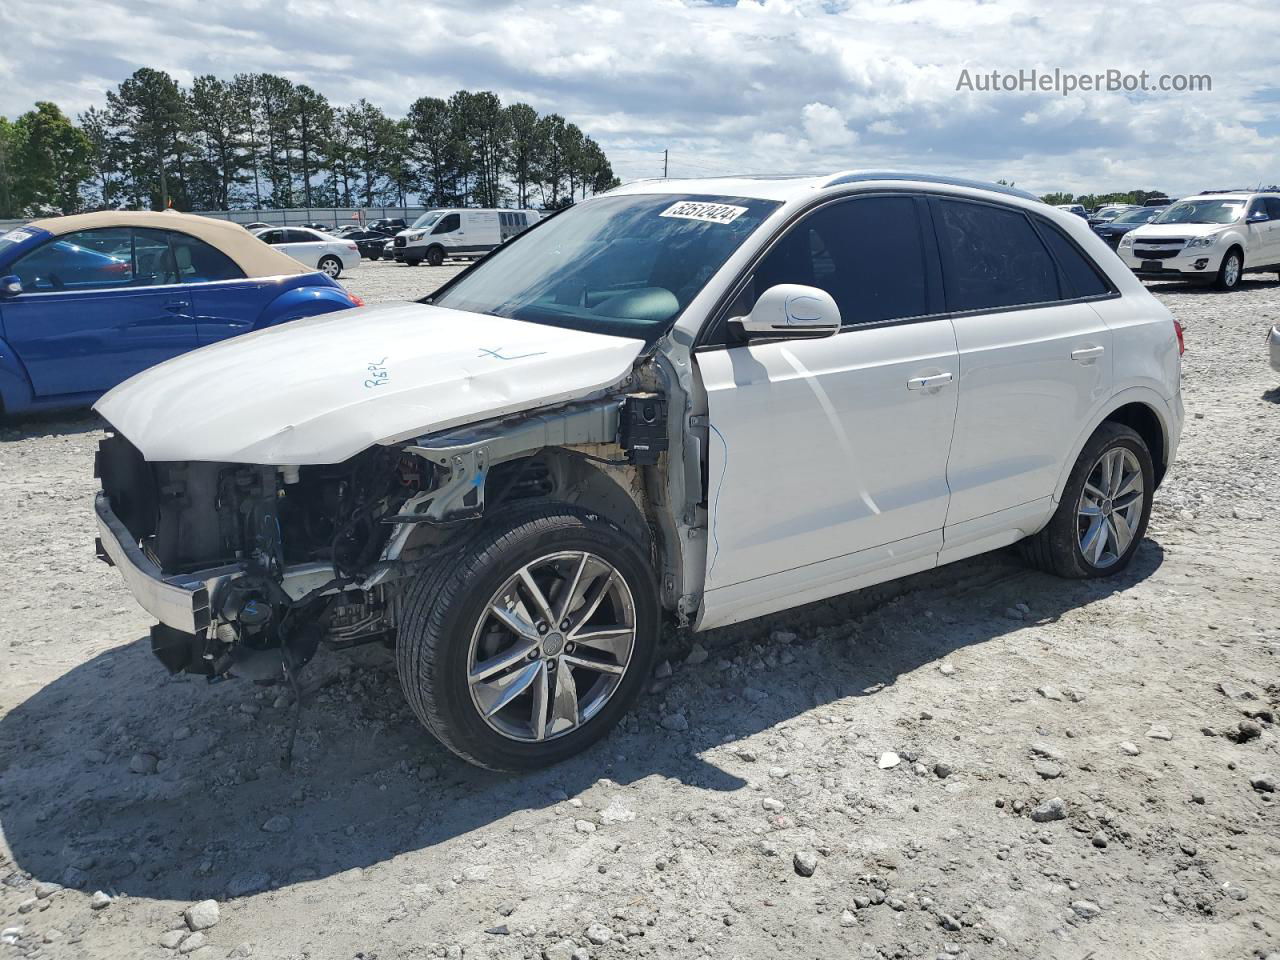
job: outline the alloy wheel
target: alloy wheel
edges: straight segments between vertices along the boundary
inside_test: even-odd
[[[636,641],[635,605],[631,590],[617,568],[599,556],[582,550],[548,554],[522,566],[503,583],[486,605],[472,633],[468,655],[468,685],[473,705],[490,728],[513,741],[540,742],[565,736],[590,721],[615,694],[632,659]]]
[[[1235,286],[1240,277],[1240,262],[1237,255],[1231,253],[1224,267],[1224,284],[1229,287]]]
[[[1119,561],[1129,548],[1142,520],[1144,504],[1144,486],[1142,468],[1137,458],[1127,447],[1115,446],[1105,451],[1088,474],[1077,507],[1077,523],[1080,552],[1094,568],[1107,568]]]

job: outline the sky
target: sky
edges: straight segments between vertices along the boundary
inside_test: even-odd
[[[12,116],[50,99],[72,114],[104,101],[106,91],[142,65],[166,70],[184,83],[200,73],[274,72],[310,85],[341,104],[363,97],[399,116],[417,96],[484,89],[564,115],[601,143],[623,181],[662,175],[663,149],[668,149],[670,176],[896,169],[1011,181],[1036,193],[1160,189],[1175,194],[1280,182],[1280,5],[1271,0],[1216,0],[1211,4],[1094,0],[403,0],[5,0],[0,6],[0,114]],[[1007,92],[957,88],[964,76],[1056,69],[1070,73],[1208,74],[1211,92]]]

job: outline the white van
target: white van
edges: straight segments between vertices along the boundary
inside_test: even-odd
[[[478,258],[539,221],[539,213],[533,210],[445,208],[427,211],[409,229],[402,231],[395,237],[394,260],[416,266],[424,261],[433,266],[441,265],[446,257],[463,258]]]

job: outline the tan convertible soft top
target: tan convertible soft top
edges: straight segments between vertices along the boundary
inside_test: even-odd
[[[210,244],[228,256],[250,277],[264,277],[307,273],[315,271],[258,239],[238,224],[228,221],[172,211],[104,211],[36,220],[28,225],[58,236],[82,230],[117,227],[133,227],[172,230],[187,234]]]

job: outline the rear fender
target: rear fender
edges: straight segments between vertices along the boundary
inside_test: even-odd
[[[336,285],[313,285],[296,287],[282,293],[269,303],[260,316],[254,329],[261,329],[304,317],[353,308],[358,305],[345,289]]]

